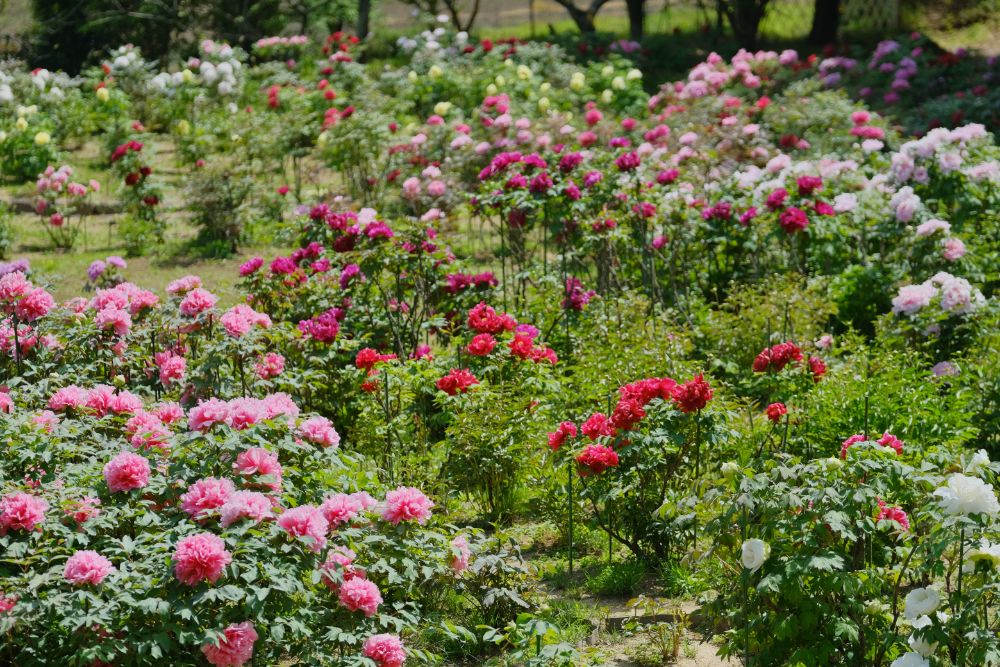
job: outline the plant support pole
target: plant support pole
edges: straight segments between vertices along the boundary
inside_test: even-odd
[[[573,575],[573,481],[574,467],[571,459],[568,469],[568,513],[569,517],[568,544],[569,574]]]

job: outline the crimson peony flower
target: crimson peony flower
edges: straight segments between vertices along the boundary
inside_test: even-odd
[[[584,448],[584,450],[577,456],[576,460],[579,466],[579,474],[582,476],[588,476],[592,474],[600,474],[610,467],[616,467],[619,463],[618,454],[611,448],[604,445],[596,444],[591,444]]]
[[[687,382],[676,387],[673,398],[676,405],[682,412],[686,413],[695,412],[704,408],[711,399],[713,395],[713,391],[708,382],[704,379],[703,374],[699,374]]]
[[[787,414],[788,410],[784,403],[776,402],[767,406],[766,410],[767,418],[774,423],[778,423],[783,415]]]
[[[470,387],[480,383],[468,369],[452,369],[447,375],[439,379],[436,383],[437,388],[451,396],[466,392]]]

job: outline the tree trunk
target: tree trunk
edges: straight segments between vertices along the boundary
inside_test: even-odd
[[[630,38],[634,41],[641,41],[644,35],[645,0],[626,0],[630,29]]]
[[[594,17],[587,12],[576,7],[572,6],[567,8],[574,22],[581,33],[588,34],[596,32],[596,27],[594,21]]]
[[[363,39],[368,36],[371,10],[371,0],[358,0],[358,13],[356,29],[357,37]]]
[[[744,48],[751,51],[756,50],[759,26],[764,17],[769,0],[720,0],[725,8],[726,14],[738,43]]]
[[[811,29],[808,39],[810,43],[821,45],[835,43],[838,38],[840,15],[840,0],[815,0],[814,9],[814,15]]]

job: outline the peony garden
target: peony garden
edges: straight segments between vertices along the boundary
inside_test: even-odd
[[[633,665],[947,667],[1000,666],[1000,173],[997,59],[943,48],[918,31],[851,48],[701,51],[693,66],[667,80],[651,76],[639,44],[622,40],[596,50],[537,40],[478,38],[431,17],[383,58],[366,56],[366,41],[345,33],[264,37],[245,47],[205,38],[181,60],[147,59],[138,45],[112,46],[74,75],[16,60],[0,62],[0,479],[0,663],[19,666],[204,665],[373,667]]]

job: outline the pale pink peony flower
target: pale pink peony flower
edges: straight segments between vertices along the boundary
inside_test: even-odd
[[[186,492],[180,497],[182,510],[195,520],[202,519],[212,510],[222,507],[230,498],[235,491],[235,487],[231,479],[208,477],[197,481],[189,486]]]
[[[278,518],[278,525],[294,538],[307,538],[311,550],[318,552],[326,545],[326,534],[329,528],[329,524],[320,509],[312,505],[304,505],[287,510]]]
[[[366,578],[354,577],[344,581],[340,586],[338,596],[341,605],[350,611],[362,611],[367,618],[375,614],[383,600],[377,585]]]
[[[210,642],[202,645],[202,651],[209,663],[216,667],[239,667],[251,660],[253,652],[253,644],[259,638],[252,623],[248,621],[243,623],[230,625],[223,631],[224,635],[220,640],[218,646]]]
[[[215,307],[218,299],[212,293],[202,288],[196,288],[186,294],[180,305],[180,312],[184,315],[190,317],[194,317]]]
[[[966,247],[962,240],[956,237],[950,237],[942,240],[941,244],[943,249],[942,254],[945,260],[952,262],[956,261],[966,254]]]
[[[898,294],[892,299],[893,312],[898,314],[913,315],[921,309],[929,305],[931,301],[938,293],[938,289],[928,282],[921,284],[904,286],[900,288]]]
[[[207,581],[214,584],[221,576],[224,568],[232,561],[232,556],[225,548],[225,542],[216,535],[209,533],[200,533],[183,538],[178,542],[173,557],[175,575],[179,581],[193,587],[202,581]]]
[[[128,452],[121,452],[104,466],[103,475],[111,493],[124,492],[145,487],[149,483],[150,469],[148,461],[144,457]]]
[[[434,503],[421,491],[413,487],[405,487],[401,486],[395,490],[387,493],[381,515],[383,519],[395,525],[403,521],[415,521],[422,525],[430,518]]]
[[[389,634],[372,635],[366,640],[363,649],[364,655],[375,662],[378,667],[401,667],[405,661],[406,655],[402,641],[397,636]]]
[[[89,550],[78,550],[67,560],[63,574],[64,578],[70,583],[79,586],[89,584],[98,585],[115,569],[109,560],[95,551]]]
[[[256,524],[271,516],[273,507],[269,498],[262,493],[250,491],[237,491],[231,495],[220,509],[220,517],[221,525],[225,528],[244,518],[252,519]]]
[[[919,225],[916,230],[917,237],[927,237],[933,235],[936,231],[941,231],[945,234],[950,233],[951,225],[946,221],[938,219],[929,219]]]
[[[338,447],[340,442],[340,437],[329,420],[321,416],[316,416],[302,422],[299,427],[299,431],[306,440],[325,447]]]
[[[4,534],[9,530],[19,530],[32,531],[44,520],[48,505],[45,500],[24,492],[15,492],[0,499],[0,535]]]

